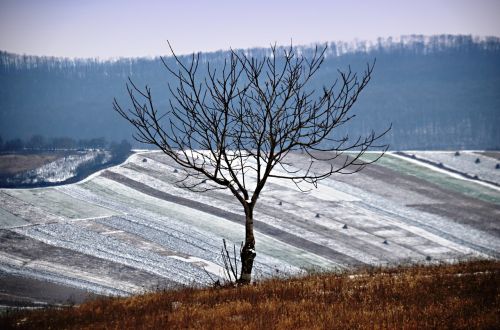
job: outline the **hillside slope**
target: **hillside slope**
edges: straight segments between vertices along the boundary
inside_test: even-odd
[[[215,289],[188,289],[160,292],[122,299],[102,299],[71,308],[36,311],[27,311],[0,316],[0,327],[18,329],[62,328],[67,329],[285,329],[403,329],[427,329],[431,328],[448,329],[495,329],[500,323],[500,263],[496,261],[480,261],[449,266],[403,267],[392,269],[375,269],[361,272],[341,274],[318,274],[301,278],[282,280],[270,280],[246,287]]]
[[[40,189],[0,189],[0,276],[9,284],[1,288],[0,299],[16,304],[27,304],[34,301],[63,304],[73,294],[72,300],[81,301],[87,292],[100,295],[129,295],[157,288],[177,287],[181,285],[207,285],[222,274],[220,251],[223,237],[239,246],[244,234],[244,213],[227,191],[216,191],[200,194],[177,188],[175,184],[183,175],[167,157],[156,151],[131,156],[126,163],[109,169],[90,179],[80,183]],[[318,188],[307,194],[299,192],[292,182],[270,181],[257,205],[255,219],[257,257],[255,265],[255,279],[302,273],[321,269],[338,270],[369,266],[452,261],[474,258],[500,258],[500,191],[498,187],[456,177],[393,154],[387,154],[377,163],[354,175],[337,175],[320,183]],[[46,281],[57,287],[49,294],[41,294],[36,288]],[[299,168],[306,159],[303,155],[291,155],[290,162]],[[477,155],[484,160],[477,166],[487,166],[489,155]]]

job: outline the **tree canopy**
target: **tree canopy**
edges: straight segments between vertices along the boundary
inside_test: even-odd
[[[240,282],[249,282],[255,251],[255,241],[253,233],[253,211],[259,197],[269,178],[291,180],[297,184],[304,182],[314,185],[335,173],[355,173],[370,163],[359,159],[370,148],[386,149],[387,145],[376,145],[378,141],[391,127],[378,134],[372,131],[368,136],[351,138],[347,135],[339,135],[336,129],[354,118],[349,112],[370,80],[375,63],[367,64],[361,75],[350,70],[338,72],[338,78],[320,90],[309,87],[311,79],[321,67],[327,47],[320,48],[316,47],[310,56],[303,56],[292,47],[280,48],[272,46],[269,54],[261,58],[254,58],[241,51],[231,51],[222,68],[214,68],[200,60],[200,55],[193,54],[189,61],[184,61],[173,53],[176,61],[174,66],[163,60],[166,69],[177,79],[175,85],[169,83],[170,98],[168,110],[156,108],[149,86],[141,89],[129,78],[127,89],[132,106],[124,109],[115,98],[113,105],[115,110],[135,128],[134,138],[139,142],[156,146],[185,170],[186,175],[180,185],[191,190],[204,191],[215,189],[229,189],[245,210],[246,241],[241,251],[242,271]],[[286,158],[291,153],[300,153],[308,156],[309,164],[306,168],[296,168],[287,163]],[[335,165],[333,161],[328,169],[313,168],[315,161],[324,160],[331,161],[343,156],[342,163]],[[343,155],[347,151],[351,151],[350,155]]]

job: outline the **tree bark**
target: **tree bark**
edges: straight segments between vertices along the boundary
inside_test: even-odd
[[[253,230],[253,207],[245,207],[245,242],[242,248],[240,253],[241,261],[241,274],[238,283],[243,284],[249,284],[251,281],[251,276],[253,265],[254,260],[256,256],[255,247],[255,240]]]

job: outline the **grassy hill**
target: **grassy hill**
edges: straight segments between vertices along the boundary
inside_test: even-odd
[[[329,273],[310,275],[302,278],[266,280],[251,286],[204,289],[189,288],[139,295],[126,298],[108,298],[91,301],[75,307],[58,309],[12,312],[3,315],[0,321],[0,329],[27,329],[62,328],[89,329],[299,329],[407,328],[412,329],[443,328],[464,329],[492,329],[500,326],[500,261],[473,261],[452,265],[419,266],[390,268],[379,268],[341,274]]]

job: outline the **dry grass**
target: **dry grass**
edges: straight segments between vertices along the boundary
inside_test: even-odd
[[[24,154],[8,154],[0,155],[0,175],[12,175],[34,169],[48,163],[60,158],[64,154],[57,152],[42,152],[44,153]]]
[[[142,329],[169,329],[188,328],[211,329],[311,329],[394,328],[417,329],[438,328],[467,329],[476,328],[491,329],[500,327],[500,298],[499,287],[500,261],[474,261],[455,265],[420,266],[367,270],[349,274],[318,274],[301,278],[285,280],[270,280],[246,287],[214,289],[186,289],[141,295],[128,298],[95,300],[70,309],[12,313],[0,319],[0,328],[29,328]]]

